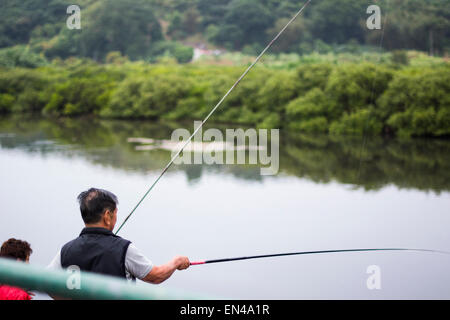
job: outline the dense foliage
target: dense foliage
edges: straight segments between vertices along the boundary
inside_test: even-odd
[[[181,44],[195,41],[208,42],[220,47],[254,54],[262,48],[299,8],[303,3],[296,0],[87,0],[76,1],[81,9],[81,30],[70,30],[66,27],[67,7],[73,3],[67,0],[26,0],[22,1],[2,0],[0,4],[0,49],[20,45],[28,45],[31,52],[41,54],[50,60],[56,57],[89,57],[97,61],[104,61],[109,52],[117,52],[134,60],[140,59],[150,61],[161,55],[168,54],[177,58],[179,62],[190,61],[193,52]],[[320,0],[312,3],[301,18],[290,27],[273,49],[278,52],[309,53],[315,50],[319,52],[353,50],[359,46],[378,47],[381,31],[367,30],[366,21],[369,16],[366,11],[371,2],[366,0]],[[414,49],[442,55],[450,51],[450,2],[446,0],[382,0],[375,3],[380,5],[385,26],[383,47],[389,50],[400,49]]]
[[[256,67],[235,90],[214,114],[214,121],[228,123],[246,124],[270,128],[281,127],[300,132],[329,133],[336,135],[348,134],[359,135],[365,133],[375,135],[386,133],[404,136],[450,136],[450,65],[443,61],[419,66],[413,65],[407,66],[392,62],[376,64],[370,62],[346,63],[319,62],[292,64],[287,68],[275,68],[261,65]],[[107,118],[158,119],[169,120],[202,119],[228,90],[242,72],[244,67],[234,66],[223,66],[160,64],[149,65],[141,62],[132,63],[120,60],[120,56],[110,55],[111,64],[98,64],[90,60],[72,60],[34,69],[8,68],[0,71],[0,113],[38,113],[54,116],[94,115]],[[397,56],[393,55],[390,60],[395,61]]]

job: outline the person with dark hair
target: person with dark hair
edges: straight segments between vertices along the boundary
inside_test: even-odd
[[[29,263],[29,258],[32,252],[31,246],[28,242],[12,238],[3,243],[0,250],[0,258],[6,258],[24,262]],[[31,300],[34,294],[20,288],[0,284],[0,300]]]
[[[68,268],[75,265],[82,271],[89,271],[133,280],[137,278],[149,283],[158,284],[166,280],[177,270],[187,269],[190,265],[189,258],[182,256],[177,256],[164,265],[154,266],[131,242],[116,235],[112,232],[117,220],[117,210],[118,199],[114,194],[106,190],[92,188],[81,193],[78,197],[81,215],[85,225],[79,237],[65,244],[47,268],[51,269]]]

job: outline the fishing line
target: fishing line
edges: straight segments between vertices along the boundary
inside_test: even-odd
[[[234,261],[255,259],[264,258],[278,257],[285,256],[304,255],[319,254],[340,253],[345,252],[360,252],[383,251],[407,251],[426,252],[435,253],[446,254],[450,255],[450,252],[437,250],[423,249],[394,248],[378,248],[376,249],[350,249],[334,250],[312,251],[297,252],[287,253],[283,253],[263,255],[248,256],[232,258],[226,258],[211,260],[205,260],[201,261],[191,262],[190,265],[198,265],[216,263],[229,262]]]
[[[246,70],[217,104],[206,117],[197,128],[189,138],[186,142],[165,167],[157,178],[130,213],[123,222],[118,229],[115,234],[117,235],[122,228],[129,219],[147,196],[165,173],[171,166],[176,159],[190,142],[191,140],[196,134],[203,126],[204,124],[222,103],[234,89],[248,73],[256,64],[265,53],[287,28],[303,11],[312,0],[308,0],[303,6],[285,26],[275,37],[260,54],[255,60]]]

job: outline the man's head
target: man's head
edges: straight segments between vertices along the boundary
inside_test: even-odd
[[[100,189],[92,188],[81,193],[77,198],[79,202],[81,214],[84,222],[86,226],[90,226],[103,227],[112,231],[116,223],[117,217],[117,209],[118,199],[112,192]]]
[[[3,243],[1,247],[0,253],[0,257],[5,258],[10,258],[24,262],[28,262],[31,254],[33,252],[29,243],[28,242],[11,238]]]

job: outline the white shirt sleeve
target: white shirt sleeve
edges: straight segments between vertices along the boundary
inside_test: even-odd
[[[58,252],[54,258],[51,262],[46,268],[49,269],[53,270],[62,269],[61,260],[61,251],[58,251]]]
[[[125,261],[125,265],[126,271],[135,277],[139,279],[143,279],[152,270],[153,266],[152,262],[148,259],[132,244],[130,244],[127,250]]]

